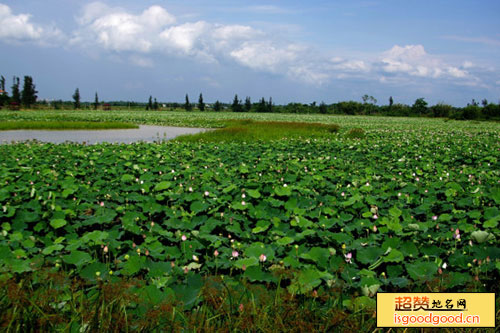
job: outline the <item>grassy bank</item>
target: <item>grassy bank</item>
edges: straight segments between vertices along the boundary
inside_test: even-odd
[[[59,120],[41,121],[20,120],[18,121],[0,121],[0,130],[51,130],[92,130],[115,129],[129,129],[138,128],[139,126],[135,124],[114,121],[112,122],[105,121],[101,122],[95,121],[63,121]]]
[[[207,142],[249,142],[258,140],[267,141],[288,138],[320,138],[331,137],[332,134],[338,132],[340,127],[335,124],[328,124],[297,122],[289,122],[255,121],[248,119],[244,120],[232,120],[225,122],[225,127],[214,131],[209,131],[193,135],[186,135],[176,138],[177,141],[184,142],[196,142],[200,140]]]

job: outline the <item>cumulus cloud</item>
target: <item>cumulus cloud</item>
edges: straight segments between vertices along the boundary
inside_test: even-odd
[[[427,53],[422,45],[395,45],[390,49],[379,54],[372,54],[361,59],[354,57],[334,57],[312,50],[310,46],[284,40],[275,35],[247,25],[213,23],[200,20],[192,22],[178,22],[177,18],[163,7],[155,5],[135,13],[120,7],[112,7],[100,2],[93,2],[83,6],[81,13],[76,19],[78,26],[71,34],[71,38],[65,40],[63,32],[54,27],[47,27],[33,22],[30,14],[14,14],[8,6],[0,4],[0,40],[17,42],[30,41],[42,44],[57,41],[62,45],[79,46],[90,54],[107,53],[122,60],[127,59],[132,64],[142,67],[154,67],[154,59],[165,55],[213,63],[232,62],[253,70],[272,73],[310,84],[320,85],[337,80],[355,78],[385,83],[411,83],[418,79],[451,80],[460,84],[480,84],[480,80],[471,73],[476,73],[481,68],[469,61],[463,61],[459,64],[450,63],[440,56]],[[259,9],[276,10],[272,6]]]
[[[280,47],[279,47],[270,41],[252,41],[243,43],[240,47],[230,52],[230,56],[232,57],[238,62],[250,68],[261,70],[267,70],[273,72],[277,71],[279,67],[287,65],[297,60],[299,54],[303,49],[298,45],[290,44]]]
[[[351,59],[345,59],[341,57],[335,57],[330,59],[330,63],[328,68],[335,71],[355,73],[362,73],[370,71],[371,67],[370,64],[365,61],[361,60]]]
[[[31,19],[31,15],[27,14],[19,14],[17,15],[13,14],[9,6],[0,3],[0,39],[9,42],[34,42],[45,45],[48,45],[63,38],[62,32],[58,29],[54,27],[40,25],[32,22]]]
[[[225,25],[201,21],[180,23],[176,23],[176,18],[160,6],[152,6],[138,14],[130,13],[120,8],[113,8],[99,2],[95,2],[85,6],[81,15],[77,20],[81,27],[75,32],[71,41],[72,45],[93,46],[98,46],[104,50],[115,52],[127,52],[137,54],[161,53],[182,57],[193,57],[199,60],[211,62],[218,62],[224,59],[236,62],[252,69],[286,74],[296,72],[292,67],[298,65],[294,63],[305,48],[296,44],[275,40],[261,31],[252,27],[244,25]],[[143,66],[142,58],[132,57],[133,63]],[[146,64],[150,64],[149,59]]]
[[[107,50],[116,51],[128,51],[148,53],[154,49],[158,36],[165,27],[175,23],[175,17],[159,6],[152,6],[137,15],[130,14],[119,8],[112,8],[100,2],[95,2],[85,6],[81,18],[77,19],[81,27],[74,35],[71,41],[72,45],[79,44],[90,45],[96,43]]]
[[[447,77],[462,78],[469,76],[469,74],[465,69],[450,65],[446,63],[438,57],[428,54],[422,45],[410,45],[402,46],[396,45],[389,50],[383,53],[379,64],[384,72],[394,74],[401,74],[419,77],[434,78],[443,78]]]

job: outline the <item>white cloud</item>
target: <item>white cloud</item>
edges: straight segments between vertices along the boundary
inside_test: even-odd
[[[310,84],[321,85],[334,79],[345,80],[353,78],[384,82],[414,82],[418,79],[441,79],[459,81],[480,82],[470,73],[476,66],[468,61],[456,65],[448,62],[442,57],[427,53],[422,45],[396,45],[386,51],[379,54],[365,55],[362,59],[355,57],[327,57],[305,45],[289,42],[272,33],[263,31],[247,25],[227,25],[207,22],[202,20],[190,22],[177,22],[176,18],[161,6],[152,6],[139,13],[131,13],[121,8],[110,7],[98,1],[85,6],[81,15],[77,20],[80,26],[72,39],[73,45],[80,44],[86,49],[99,49],[114,53],[125,52],[125,57],[135,65],[146,67],[154,66],[149,55],[160,54],[213,63],[229,61],[254,70],[280,75]],[[272,11],[278,9],[272,6],[266,6],[253,9]]]
[[[321,85],[329,81],[331,78],[330,74],[317,69],[312,68],[311,66],[305,65],[301,65],[297,66],[292,66],[289,70],[288,75],[297,80],[305,82],[309,84],[316,85]]]
[[[63,34],[59,29],[52,27],[39,25],[35,23],[31,22],[31,15],[27,14],[21,14],[17,15],[13,14],[9,6],[0,3],[0,40],[4,40],[10,42],[34,42],[45,45],[48,45],[63,38]]]
[[[427,53],[422,45],[410,45],[402,46],[396,45],[382,54],[379,64],[383,72],[398,75],[405,75],[428,78],[464,78],[469,76],[469,73],[465,70],[447,63],[438,57],[430,55]]]
[[[72,44],[80,44],[91,45],[96,42],[105,49],[113,51],[129,51],[147,53],[153,49],[158,36],[162,29],[171,24],[175,23],[175,17],[159,6],[152,6],[145,10],[139,15],[130,14],[119,8],[112,8],[101,3],[98,2],[89,4],[84,7],[83,14],[78,21],[83,28],[77,31],[72,39]]]
[[[252,41],[250,42],[246,42],[237,49],[233,50],[230,54],[235,60],[244,65],[251,68],[261,70],[266,70],[274,72],[280,67],[292,63],[296,60],[303,49],[299,45],[291,44],[279,47],[270,41]]]
[[[205,21],[199,21],[194,23],[187,23],[169,28],[164,31],[159,35],[161,39],[166,42],[166,46],[175,48],[180,50],[187,54],[192,53],[196,45],[198,48],[203,47],[202,45],[204,40],[201,37],[208,32],[209,26]]]
[[[370,65],[366,62],[362,60],[347,60],[343,58],[339,57],[335,57],[330,59],[330,61],[332,64],[327,67],[331,69],[336,71],[357,72],[368,72],[370,69]]]

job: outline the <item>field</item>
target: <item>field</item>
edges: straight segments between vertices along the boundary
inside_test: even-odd
[[[451,121],[439,119],[307,115],[113,111],[109,112],[43,111],[1,112],[0,120],[122,121],[136,123],[219,128],[232,124],[260,127],[245,120],[268,121],[338,124],[340,129],[330,126],[319,136],[307,135],[315,130],[303,124],[298,135],[282,134],[279,139],[261,134],[234,141],[229,134],[215,139],[213,133],[164,143],[121,145],[102,144],[94,145],[30,143],[0,146],[0,227],[0,302],[2,327],[14,331],[33,327],[46,330],[154,330],[163,327],[192,330],[332,331],[375,330],[374,296],[377,291],[463,291],[499,293],[500,265],[500,123]]]

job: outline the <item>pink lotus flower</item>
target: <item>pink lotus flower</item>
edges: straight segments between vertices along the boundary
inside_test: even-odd
[[[345,259],[347,263],[352,263],[351,258],[352,260],[352,253],[350,252],[344,255],[346,259]]]
[[[458,227],[455,231],[455,232],[453,236],[453,238],[458,240],[459,238],[460,240],[460,232]]]
[[[432,217],[432,221],[433,219],[434,221],[438,219],[438,217],[439,216],[435,215]]]
[[[376,214],[375,214],[371,217],[376,220],[377,218],[378,220],[378,215]]]
[[[104,253],[107,253],[108,251],[108,246],[105,246],[103,250]]]
[[[267,259],[267,257],[263,254],[262,253],[259,257],[259,261],[261,262],[265,262]]]
[[[104,202],[101,202],[100,205],[102,207],[104,207]]]
[[[187,239],[188,238],[184,235],[182,235],[181,238],[182,241],[186,241]]]
[[[240,304],[238,308],[240,312],[243,312],[244,310],[244,305],[242,304]]]
[[[376,225],[374,225],[373,228],[373,232],[377,232],[377,230],[378,230]]]
[[[214,252],[214,256],[216,257],[220,254],[219,253],[216,249]]]
[[[239,255],[238,251],[234,250],[232,252],[232,257],[236,258],[236,257],[240,256]]]

